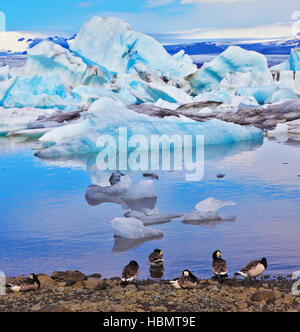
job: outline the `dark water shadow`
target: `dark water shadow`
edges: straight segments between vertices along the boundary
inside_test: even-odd
[[[163,235],[159,235],[159,236],[150,237],[146,238],[134,239],[129,239],[117,237],[114,237],[114,245],[112,251],[115,253],[125,252],[136,248],[140,247],[143,243],[148,241],[159,240],[163,238]]]
[[[182,223],[187,225],[204,226],[208,226],[213,228],[222,223],[235,223],[236,221],[236,217],[233,217],[229,218],[223,218],[212,220],[194,220],[190,221],[186,220],[183,220]]]

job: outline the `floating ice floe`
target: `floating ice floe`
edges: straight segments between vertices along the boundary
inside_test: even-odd
[[[54,146],[38,152],[36,155],[42,158],[59,158],[63,156],[70,156],[76,154],[84,154],[101,151],[103,148],[97,144],[100,135],[111,135],[118,143],[119,137],[119,127],[126,127],[127,131],[127,138],[129,139],[134,135],[143,135],[143,137],[151,137],[151,135],[203,135],[205,140],[206,145],[228,144],[240,141],[255,140],[260,141],[263,136],[262,131],[253,127],[244,127],[230,123],[226,123],[218,120],[213,120],[202,123],[197,122],[184,117],[180,118],[176,117],[169,117],[161,119],[154,118],[129,110],[124,104],[105,97],[93,103],[86,115],[86,119],[78,123],[72,124],[59,128],[57,128],[41,137],[40,141],[47,144],[51,143]],[[140,149],[149,147],[147,146]]]
[[[236,205],[236,203],[232,201],[223,202],[215,199],[213,198],[209,198],[205,200],[200,202],[195,206],[195,210],[189,213],[184,214],[184,221],[191,221],[220,220],[222,219],[217,212],[223,207],[232,205]]]
[[[161,236],[164,234],[161,230],[149,228],[144,226],[144,224],[139,220],[135,218],[116,218],[111,221],[111,222],[114,229],[114,235],[118,237],[131,239],[146,238]]]
[[[288,135],[289,128],[287,124],[285,123],[278,123],[275,129],[273,130],[269,130],[267,133],[267,134],[269,137],[273,137],[285,135]]]
[[[153,182],[152,180],[142,180],[137,183],[133,183],[128,175],[120,176],[120,181],[114,185],[101,187],[103,186],[92,185],[88,188],[85,195],[87,202],[91,205],[98,205],[107,202],[111,202],[119,204],[125,209],[138,209],[139,205],[145,208],[153,209],[156,203],[157,195],[154,189]]]
[[[161,215],[158,211],[157,209],[149,210],[151,209],[144,209],[141,211],[132,210],[125,213],[124,216],[127,218],[135,218],[141,221],[145,226],[159,224],[167,223],[171,221],[174,219],[182,217],[182,214],[173,214]]]

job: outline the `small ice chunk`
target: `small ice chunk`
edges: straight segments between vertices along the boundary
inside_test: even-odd
[[[232,205],[236,205],[236,203],[232,201],[228,201],[224,202],[217,200],[213,198],[209,198],[205,200],[200,202],[195,206],[195,210],[191,212],[184,215],[184,220],[186,221],[213,220],[221,220],[222,218],[218,215],[217,211],[223,207]]]
[[[159,224],[167,223],[171,221],[174,219],[182,217],[182,215],[178,214],[173,214],[161,215],[157,209],[151,209],[153,210],[148,209],[144,209],[141,211],[131,210],[124,214],[125,217],[130,218],[135,218],[140,220],[145,226]]]
[[[149,228],[145,227],[143,223],[139,220],[134,218],[114,218],[111,222],[114,229],[114,235],[118,237],[132,239],[144,238],[160,236],[164,234],[161,230]]]
[[[200,212],[205,211],[216,212],[223,207],[233,205],[233,206],[237,204],[236,203],[232,201],[225,201],[225,202],[217,200],[213,198],[209,198],[207,199],[202,201],[198,203],[195,207],[196,210]]]
[[[268,132],[268,136],[270,137],[274,137],[284,135],[288,135],[288,133],[289,129],[287,124],[285,123],[278,123],[275,129],[273,130],[269,130]]]

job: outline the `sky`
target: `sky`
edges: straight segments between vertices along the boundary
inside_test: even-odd
[[[0,11],[5,12],[6,18],[7,30],[48,32],[59,33],[75,33],[81,25],[95,15],[102,16],[112,16],[119,17],[127,21],[135,30],[154,35],[159,39],[199,39],[236,38],[248,38],[269,38],[282,37],[291,34],[292,24],[296,24],[300,32],[300,5],[299,0],[175,0],[55,0],[48,1],[33,0],[12,0],[0,2]],[[294,20],[291,19],[294,12]]]

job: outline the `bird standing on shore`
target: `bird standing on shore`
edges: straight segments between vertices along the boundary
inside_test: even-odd
[[[223,259],[222,258],[222,254],[220,250],[218,250],[214,252],[213,255],[212,271],[219,280],[222,281],[227,277],[228,277],[228,269],[226,261]]]
[[[238,272],[234,274],[234,276],[238,276],[240,275],[251,280],[253,277],[255,281],[257,279],[255,278],[264,273],[264,272],[267,268],[267,259],[265,258],[260,259],[262,260],[258,260],[250,262],[250,263]]]
[[[163,255],[163,251],[159,249],[155,249],[149,256],[149,261],[151,266],[155,267],[159,267],[163,266],[164,262]]]
[[[31,273],[29,277],[18,280],[15,281],[6,285],[7,288],[14,292],[24,292],[34,290],[38,290],[40,287],[40,282],[38,278],[35,274]]]
[[[137,262],[136,261],[132,261],[127,265],[125,266],[122,273],[122,277],[121,279],[122,283],[126,283],[125,284],[134,282],[137,278],[139,270],[139,266]]]
[[[188,270],[184,270],[182,274],[182,277],[172,280],[170,283],[173,287],[177,289],[184,288],[193,288],[197,286],[197,278]]]

